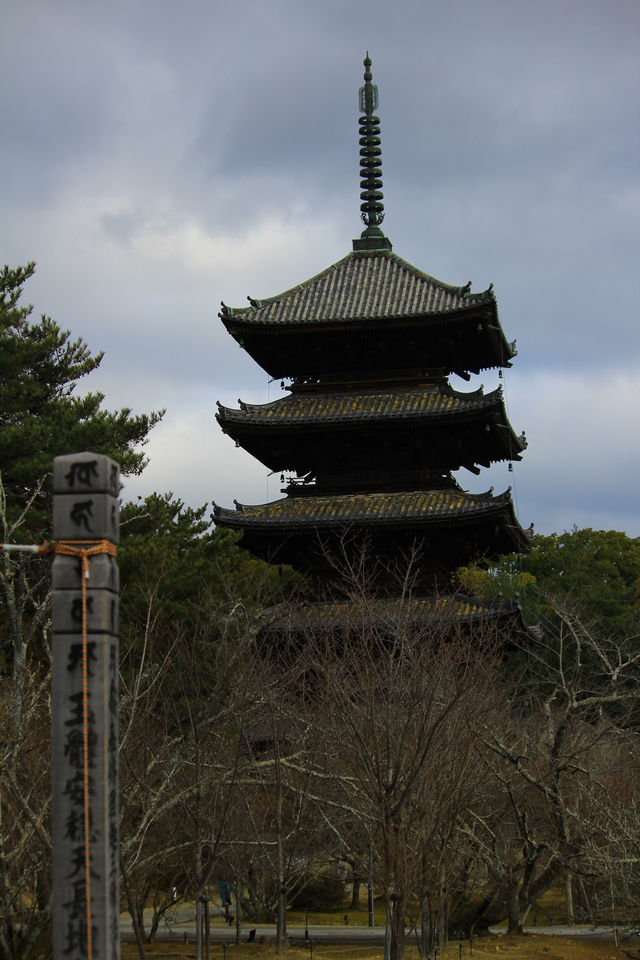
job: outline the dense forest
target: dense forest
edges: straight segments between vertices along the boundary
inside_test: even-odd
[[[281,618],[304,596],[305,583],[293,570],[265,565],[240,549],[231,533],[213,528],[207,505],[193,510],[172,493],[155,493],[121,509],[120,710],[120,793],[122,906],[133,916],[141,953],[172,901],[172,893],[201,904],[227,881],[244,921],[276,920],[284,937],[287,905],[338,902],[350,891],[353,909],[365,908],[358,893],[369,883],[386,902],[393,960],[400,960],[407,918],[423,929],[423,951],[446,942],[448,930],[479,931],[504,917],[516,932],[543,892],[560,883],[565,888],[567,919],[596,916],[605,900],[636,912],[640,893],[640,541],[619,532],[581,529],[536,538],[528,555],[458,571],[460,592],[478,598],[517,597],[531,631],[506,637],[487,624],[471,629],[443,621],[418,629],[410,618],[411,562],[397,564],[404,600],[393,623],[379,624],[368,585],[375,573],[366,560],[343,571],[342,590],[359,608],[358,626],[340,639],[320,631],[274,642],[264,627],[275,604]],[[46,316],[34,321],[19,296],[34,267],[0,273],[0,536],[3,542],[40,542],[50,534],[50,461],[59,454],[87,448],[116,458],[125,476],[144,469],[143,441],[163,413],[107,412],[100,394],[80,394],[74,388],[102,359]],[[0,705],[4,735],[0,741],[0,959],[39,957],[50,925],[50,558],[0,554]]]

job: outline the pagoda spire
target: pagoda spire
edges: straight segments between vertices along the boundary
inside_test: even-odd
[[[354,251],[391,249],[391,243],[384,235],[380,227],[384,218],[381,159],[380,120],[374,113],[378,106],[378,87],[372,83],[371,60],[367,51],[364,63],[364,86],[359,89],[359,111],[360,155],[361,217],[366,227],[359,239],[353,241]]]

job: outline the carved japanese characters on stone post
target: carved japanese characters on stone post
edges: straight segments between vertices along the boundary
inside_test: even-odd
[[[53,565],[52,736],[53,939],[54,960],[119,960],[118,757],[118,572],[115,555],[119,534],[119,465],[107,457],[86,452],[54,458],[53,535],[56,547]]]

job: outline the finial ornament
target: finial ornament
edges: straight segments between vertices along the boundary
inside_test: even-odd
[[[377,86],[371,83],[372,78],[372,74],[370,70],[371,62],[368,52],[364,61],[365,71],[364,75],[365,85],[359,89],[359,106],[360,112],[368,115],[372,114],[374,110],[378,108],[378,90]]]
[[[384,219],[384,211],[382,187],[380,120],[374,113],[378,106],[378,87],[372,83],[371,61],[368,51],[364,60],[364,86],[359,89],[359,110],[362,115],[359,119],[360,147],[360,155],[361,217],[365,227],[360,239],[353,242],[353,250],[391,249],[391,244],[381,231],[380,226]]]

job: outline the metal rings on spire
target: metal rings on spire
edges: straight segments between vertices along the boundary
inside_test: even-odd
[[[360,147],[361,206],[360,207],[362,220],[367,227],[379,227],[384,218],[384,209],[382,187],[380,121],[373,111],[378,107],[378,87],[372,83],[371,62],[368,53],[364,61],[365,71],[364,75],[365,85],[359,89],[359,108],[362,115],[359,119]]]
[[[353,241],[353,249],[358,252],[392,250],[391,242],[384,235],[380,227],[384,219],[382,184],[380,121],[374,112],[378,106],[378,87],[372,83],[371,62],[368,52],[365,59],[364,85],[359,90],[360,175],[360,212],[365,228],[359,239]]]

